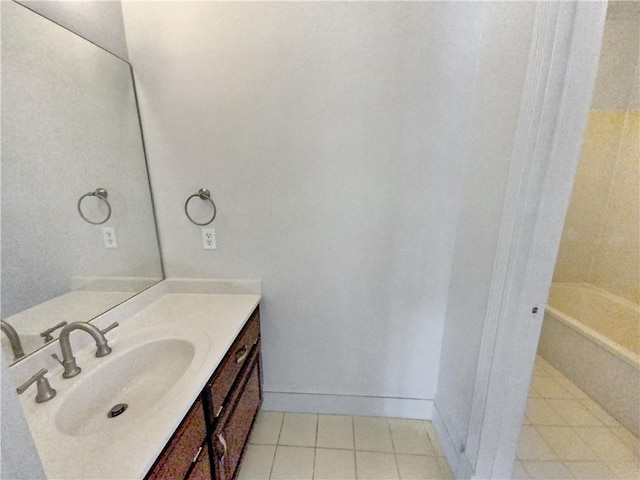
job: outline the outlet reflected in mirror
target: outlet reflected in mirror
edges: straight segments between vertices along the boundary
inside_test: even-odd
[[[2,28],[1,205],[2,319],[15,330],[27,355],[57,337],[64,323],[90,320],[161,280],[163,275],[131,68],[128,63],[15,2],[2,2]],[[2,349],[8,363],[15,361],[10,338],[2,333]],[[83,199],[80,212],[78,202],[82,195],[105,189],[109,195],[106,199],[92,194]]]

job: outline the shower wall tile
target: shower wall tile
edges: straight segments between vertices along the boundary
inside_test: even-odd
[[[572,196],[566,219],[554,274],[554,282],[563,282],[584,283],[588,282],[589,272],[598,241],[598,235],[605,211],[626,112],[622,111],[591,111],[589,118],[580,163],[576,174]]]
[[[590,113],[580,164],[576,176],[573,193],[567,215],[553,281],[564,282],[589,283],[635,303],[640,302],[640,243],[640,176],[638,159],[640,155],[640,110],[630,111],[594,111]]]
[[[638,13],[638,9],[634,2],[617,2],[621,9],[633,11],[621,11],[615,18],[607,17],[599,63],[598,73],[591,108],[601,110],[626,110],[631,100],[631,108],[638,108],[638,101],[637,92],[630,100],[630,94],[633,90],[633,85],[637,72],[636,68],[640,54],[640,37]]]
[[[627,112],[625,122],[621,129],[622,133],[618,157],[611,184],[610,193],[603,219],[600,239],[596,250],[589,280],[592,284],[635,303],[640,303],[640,181],[639,161],[640,155],[640,110]]]

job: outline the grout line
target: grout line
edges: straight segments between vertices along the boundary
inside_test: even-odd
[[[352,426],[353,444],[354,448],[353,450],[354,462],[354,466],[356,479],[358,479],[357,457],[356,452],[356,446],[355,427],[355,423],[354,419],[352,415],[350,415],[351,422]]]
[[[269,473],[268,478],[271,479],[273,468],[275,462],[275,458],[277,450],[277,444],[274,449],[273,457],[272,458],[271,465]]]
[[[393,439],[393,436],[391,427],[391,423],[387,417],[386,421],[392,447],[394,461],[396,466],[397,478],[400,479],[400,471],[397,457],[397,453],[395,443]]]
[[[316,414],[316,424],[314,442],[314,454],[312,470],[312,479],[315,479],[316,474],[315,473],[316,460],[317,452],[317,441],[319,426],[319,414]]]
[[[278,434],[277,443],[275,444],[280,445],[280,439],[284,423],[284,420],[286,413],[282,413],[282,417]]]
[[[269,474],[269,479],[271,479],[273,473],[273,469],[275,464],[275,459],[277,455],[278,447],[284,421],[284,417],[285,413],[282,413],[282,418],[279,429],[278,436],[274,453],[274,456]]]

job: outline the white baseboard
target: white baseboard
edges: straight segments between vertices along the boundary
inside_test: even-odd
[[[434,403],[431,421],[436,432],[443,451],[446,457],[454,476],[458,480],[467,480],[473,478],[474,471],[472,466],[465,454],[459,452],[443,418],[440,413],[436,404]]]
[[[302,413],[339,414],[348,415],[383,416],[389,417],[425,419],[431,419],[433,408],[433,401],[428,399],[395,398],[385,397],[307,393],[299,393],[264,391],[263,410]]]

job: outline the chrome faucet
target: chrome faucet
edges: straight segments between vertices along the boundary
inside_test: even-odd
[[[104,334],[109,331],[118,326],[118,322],[114,323],[105,329],[101,330],[91,324],[84,322],[74,322],[65,326],[62,330],[59,336],[60,346],[63,358],[62,362],[55,354],[51,355],[62,364],[64,368],[63,378],[71,378],[77,375],[81,372],[81,368],[77,366],[75,357],[73,356],[70,340],[70,333],[75,330],[81,330],[87,332],[92,336],[96,343],[97,350],[95,356],[98,357],[103,357],[111,353],[112,349],[108,345],[107,341]]]
[[[0,327],[2,332],[7,336],[14,355],[14,360],[17,360],[25,355],[19,336],[15,329],[9,324],[3,320],[0,320]]]

